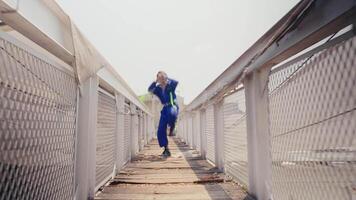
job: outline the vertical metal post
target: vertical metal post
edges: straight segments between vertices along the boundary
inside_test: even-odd
[[[98,95],[98,86],[99,82],[98,77],[94,76],[85,81],[82,85],[82,93],[79,99],[78,122],[78,126],[76,152],[76,199],[94,199],[95,187],[96,150],[96,141],[97,119]]]
[[[271,199],[271,170],[272,166],[271,157],[271,150],[269,129],[268,106],[268,89],[267,87],[270,68],[262,68],[262,69],[252,72],[252,74],[247,76],[244,81],[246,102],[247,118],[247,138],[248,160],[249,192],[257,197],[257,199]]]
[[[216,147],[215,152],[215,161],[216,165],[219,169],[223,171],[224,167],[224,143],[223,116],[223,106],[222,102],[220,102],[214,105],[215,108],[214,108],[215,134]]]

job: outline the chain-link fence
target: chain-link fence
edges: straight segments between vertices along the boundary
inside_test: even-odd
[[[317,37],[301,40],[289,49],[278,46],[287,43],[282,37],[287,37],[290,42],[301,37],[291,34],[283,35],[265,51],[250,60],[251,67],[241,70],[245,66],[238,66],[239,59],[231,66],[241,73],[228,84],[221,86],[230,78],[225,72],[212,83],[188,106],[182,114],[181,121],[187,121],[189,115],[195,115],[199,112],[200,124],[194,120],[193,129],[193,138],[201,138],[201,145],[200,152],[209,160],[213,162],[223,154],[223,168],[224,172],[246,188],[258,198],[278,200],[291,199],[315,200],[334,199],[351,200],[356,199],[356,41],[354,20],[352,26],[348,20],[343,27],[335,27],[327,34],[319,30]],[[286,31],[306,31],[306,26],[300,26],[298,30],[293,29]],[[189,124],[185,123],[181,131],[190,130]],[[220,108],[222,102],[223,120],[219,119]],[[222,139],[224,152],[218,151]],[[186,133],[178,134],[189,142]],[[311,21],[315,22],[320,19],[310,19],[307,23]],[[284,49],[273,53],[273,49]],[[325,5],[331,2],[318,2]],[[292,26],[299,26],[299,22]]]
[[[115,163],[115,148],[116,140],[116,125],[117,121],[116,116],[116,102],[115,97],[108,93],[103,90],[99,90],[98,93],[97,131],[96,136],[96,186],[99,187],[106,181],[111,178],[113,171]]]
[[[356,186],[356,98],[356,39],[355,37],[284,67],[270,74],[269,95],[269,109],[272,162],[272,174],[273,192],[275,199],[351,199]]]
[[[245,95],[243,88],[224,98],[223,103],[223,117],[224,125],[223,123],[224,131],[224,157],[225,163],[224,167],[227,174],[231,176],[236,180],[237,180],[246,187],[248,186],[248,177],[247,154],[247,137],[246,118]]]
[[[131,107],[123,102],[117,102],[117,97],[121,95],[121,99],[125,99],[123,95],[101,88],[96,91],[97,95],[90,96],[90,102],[96,102],[95,98],[97,97],[97,105],[91,105],[96,109],[97,117],[79,115],[77,109],[80,105],[83,94],[79,95],[78,87],[74,71],[69,65],[59,63],[44,51],[38,51],[7,34],[1,32],[0,43],[0,200],[19,199],[75,199],[80,180],[76,169],[87,171],[84,182],[91,184],[88,176],[95,180],[84,195],[88,197],[104,184],[114,175],[115,171],[119,171],[124,164],[131,159],[131,155],[137,152],[139,143],[143,146],[143,141],[138,141],[138,131],[140,131],[140,138],[144,139],[143,134],[149,133],[147,140],[153,139],[153,121],[151,116],[146,115],[149,124],[144,126],[142,111],[136,112],[137,106],[129,101]],[[78,141],[78,125],[79,117],[97,119],[93,138],[88,132],[82,137],[83,141]],[[82,155],[83,145],[90,143],[95,144],[87,149],[93,148],[93,155],[89,155],[82,170],[77,165],[81,165],[78,154]],[[141,112],[140,124],[131,122]],[[135,149],[132,153],[131,144],[135,145]],[[93,113],[84,111],[85,115]],[[123,110],[117,110],[118,105]],[[93,169],[92,175],[89,169]]]
[[[1,38],[0,43],[0,149],[0,199],[71,199],[74,191],[74,171],[77,95],[77,87],[73,72],[67,70],[63,67],[42,59],[8,41]]]

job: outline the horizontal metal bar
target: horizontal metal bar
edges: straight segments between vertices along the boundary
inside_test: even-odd
[[[57,68],[62,71],[66,72],[69,74],[73,74],[74,70],[73,70],[72,66],[69,65],[63,62],[54,56],[50,55],[42,49],[43,51],[40,52],[39,49],[33,47],[23,41],[20,40],[20,38],[14,37],[15,35],[8,33],[4,32],[0,32],[0,38],[1,38],[13,44],[27,52],[32,55]]]
[[[17,8],[13,8],[9,3],[4,0],[0,0],[0,19],[5,23],[43,48],[47,50],[54,55],[70,65],[74,62],[74,56],[72,52],[73,48],[71,40],[71,31],[70,26],[62,23],[62,19],[57,19],[55,14],[51,13],[51,12],[42,2],[34,1],[32,2],[37,2],[36,5],[42,5],[41,7],[31,6],[29,7],[21,6],[20,9],[27,9],[25,10],[17,10]],[[21,13],[29,13],[34,12],[42,13],[42,16],[48,16],[45,18],[38,19],[30,18],[28,14],[27,17]],[[53,27],[50,27],[43,25],[41,27],[34,24],[34,21],[38,22],[39,25],[41,20],[48,20]]]
[[[192,110],[200,106],[215,97],[220,95],[225,92],[224,90],[232,86],[239,78],[243,72],[247,69],[246,73],[256,70],[261,67],[275,65],[282,61],[319,41],[329,35],[343,28],[351,23],[355,16],[355,6],[356,2],[353,0],[327,0],[329,1],[318,0],[312,1],[306,0],[301,2],[297,5],[241,56],[190,103],[185,110]]]
[[[294,58],[271,70],[271,74],[275,73],[291,65],[292,64],[297,62],[303,59],[311,56],[315,54],[316,53],[335,45],[352,37],[356,35],[356,34],[353,29],[351,29],[345,33],[333,39],[328,42],[326,42]]]
[[[100,86],[100,85],[99,83],[98,91],[114,99],[115,99],[115,96],[105,89]]]
[[[105,66],[105,67],[98,71],[97,74],[99,76],[101,84],[105,86],[106,90],[109,87],[113,89],[113,92],[116,92],[121,94],[122,95],[140,109],[151,116],[153,116],[152,115],[146,106],[141,102],[140,101],[137,96],[124,80],[121,77],[111,66]]]
[[[274,43],[254,62],[248,67],[248,73],[262,67],[266,67],[275,65],[283,61],[329,36],[339,31],[354,22],[356,18],[356,2],[351,0],[330,0],[326,1],[320,0],[315,2],[311,9],[299,24],[291,31],[287,33],[279,40]]]

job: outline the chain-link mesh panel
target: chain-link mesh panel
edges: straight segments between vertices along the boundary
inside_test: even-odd
[[[308,199],[312,200],[341,199],[350,200],[356,198],[356,86],[356,37],[322,51],[308,59],[297,63],[297,67],[293,65],[270,75],[270,83],[269,88],[270,92],[269,105],[270,125],[272,152],[272,190],[274,199]]]
[[[114,165],[115,139],[116,123],[116,102],[114,97],[108,95],[103,93],[104,92],[99,91],[98,98],[98,111],[96,141],[96,186],[100,186],[100,184],[108,178],[113,173]]]
[[[211,162],[215,163],[215,129],[214,110],[214,106],[212,105],[206,109],[206,127],[205,131],[207,144],[206,149],[207,155],[206,153],[206,158],[210,160]]]
[[[245,96],[244,89],[242,89],[224,98],[223,105],[224,132],[224,150],[225,170],[227,174],[231,176],[240,183],[247,187],[248,187],[248,177],[247,154],[247,136],[246,117]]]
[[[125,122],[124,117],[126,113],[125,114],[124,104],[124,100],[119,98],[116,98],[117,108],[118,108],[117,113],[117,125],[116,129],[117,137],[116,142],[117,140],[116,153],[116,157],[117,161],[116,172],[119,172],[125,161],[124,160],[125,155],[124,154],[124,150],[125,130]]]
[[[41,59],[5,40],[0,39],[0,165],[0,199],[72,199],[74,184],[74,166],[76,118],[76,96],[77,86],[73,73],[68,72]]]
[[[144,138],[144,127],[145,129],[144,124],[144,118],[143,113],[140,117],[140,134],[139,141],[140,147],[140,151],[142,150],[144,146],[144,141],[145,143]]]
[[[131,126],[131,118],[130,109],[129,105],[125,104],[125,113],[128,113],[124,115],[124,163],[126,163],[130,158],[130,144]]]
[[[144,116],[144,133],[143,131],[144,139],[144,144],[145,146],[148,142],[148,118],[146,114]]]
[[[183,130],[182,135],[184,141],[187,142],[187,119],[186,114],[182,119],[183,128],[182,126]]]
[[[206,157],[207,140],[206,131],[206,110],[200,110],[200,127],[201,131],[200,129],[201,135],[201,154],[205,159]]]
[[[142,142],[141,144],[142,138],[142,134],[141,136],[142,130],[141,132],[142,128],[142,123],[141,112],[138,116],[138,139],[137,137],[138,141],[137,139],[138,145],[138,151],[142,150],[141,149],[141,146]]]
[[[192,147],[194,143],[193,138],[193,130],[192,117],[190,114],[187,119],[188,131],[188,143],[190,147]]]
[[[139,148],[138,143],[138,129],[138,116],[137,111],[133,111],[135,112],[133,116],[132,114],[131,121],[131,145],[130,143],[131,151],[131,157],[135,156],[138,151]]]
[[[194,144],[193,148],[194,148],[199,151],[200,151],[200,125],[199,114],[197,113],[195,113],[193,117],[193,132],[194,142],[195,140]]]

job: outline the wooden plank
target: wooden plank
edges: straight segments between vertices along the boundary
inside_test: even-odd
[[[155,139],[148,145],[144,149],[138,156],[125,166],[125,168],[118,173],[108,186],[104,187],[96,196],[95,199],[132,199],[136,200],[157,199],[187,199],[191,200],[198,199],[247,199],[247,194],[239,187],[231,182],[224,182],[224,174],[220,173],[218,169],[202,159],[196,151],[191,149],[177,139],[173,140],[170,138],[169,142],[171,146],[172,157],[164,158],[160,156],[161,151]]]
[[[155,185],[153,184],[144,186],[144,190],[142,185],[128,185],[124,184],[118,185],[112,185],[108,187],[105,187],[103,191],[100,192],[103,193],[108,193],[117,194],[128,193],[145,194],[149,194],[158,193],[161,191],[165,191],[163,192],[168,194],[168,193],[172,194],[177,193],[196,193],[208,191],[218,191],[223,190],[227,191],[238,190],[240,189],[235,185],[231,183],[221,183],[217,184],[178,184],[170,185],[172,184],[160,185]]]

